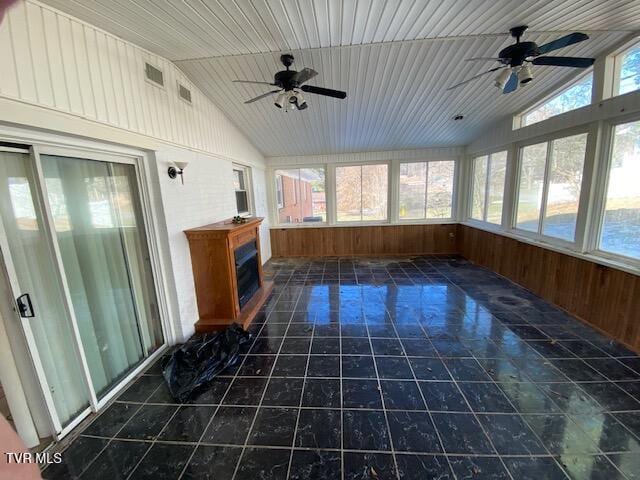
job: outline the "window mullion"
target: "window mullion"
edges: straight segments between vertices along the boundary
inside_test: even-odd
[[[487,163],[485,183],[484,201],[483,206],[483,221],[487,221],[488,202],[489,194],[489,186],[491,166],[491,160],[492,156],[491,154],[487,156]]]
[[[538,227],[538,234],[543,235],[544,220],[546,215],[546,212],[548,197],[549,184],[551,172],[553,140],[547,141],[547,149],[545,163],[545,169],[543,177],[543,184],[542,199],[540,211],[540,215]]]
[[[424,209],[424,213],[423,218],[426,220],[428,216],[427,214],[428,202],[428,191],[429,169],[429,162],[425,162],[425,188]]]
[[[363,221],[363,171],[363,167],[361,164],[360,169],[360,221]]]

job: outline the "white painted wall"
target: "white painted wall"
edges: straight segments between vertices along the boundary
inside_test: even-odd
[[[23,126],[128,146],[148,151],[157,165],[156,186],[165,214],[165,224],[177,306],[173,320],[178,339],[190,336],[198,319],[188,246],[182,230],[231,217],[236,213],[232,177],[232,162],[252,167],[256,214],[267,216],[264,157],[223,113],[200,92],[173,63],[97,28],[34,0],[20,2],[11,8],[0,27],[0,123]],[[166,174],[168,166],[175,160],[189,161],[182,186],[179,179],[171,181]],[[145,60],[164,72],[164,89],[152,84],[144,76]],[[189,105],[178,97],[178,82],[191,89],[193,103]],[[267,224],[262,229],[263,261],[271,257]]]

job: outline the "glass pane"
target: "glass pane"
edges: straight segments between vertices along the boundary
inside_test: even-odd
[[[345,167],[336,167],[336,199],[337,221],[362,221],[362,215],[361,209],[362,205],[362,170],[361,166],[349,166]]]
[[[42,155],[43,171],[64,267],[83,346],[96,392],[102,396],[137,364],[163,343],[161,327],[139,197],[134,166],[66,157]]]
[[[426,218],[452,218],[453,191],[455,171],[455,161],[435,161],[428,163],[427,198],[427,213]]]
[[[370,221],[383,220],[387,218],[387,172],[388,168],[386,164],[383,165],[364,165],[362,168],[362,185],[361,189],[362,195],[362,221]]]
[[[640,44],[633,47],[623,54],[621,63],[620,80],[618,91],[619,95],[640,89]]]
[[[302,222],[302,212],[299,202],[298,189],[299,177],[300,173],[299,169],[290,169],[286,170],[276,170],[277,187],[280,192],[278,199],[280,203],[278,207],[278,218],[280,224],[285,224],[298,223]]]
[[[248,205],[247,192],[245,191],[236,191],[235,193],[236,197],[237,211],[238,214],[247,213],[248,211]]]
[[[303,201],[302,208],[303,222],[326,222],[326,206],[325,183],[325,173],[323,168],[302,168],[300,171],[300,182]]]
[[[519,175],[519,192],[517,208],[517,228],[534,232],[538,232],[539,221],[543,190],[544,174],[546,161],[547,143],[543,143],[527,146],[522,149],[521,163]]]
[[[282,175],[277,174],[275,177],[276,183],[276,195],[277,207],[280,208],[283,206],[283,182]]]
[[[488,187],[486,221],[495,224],[500,224],[502,219],[503,203],[507,161],[507,151],[491,153],[490,174],[488,181]]]
[[[615,126],[614,137],[606,200],[605,211],[600,241],[600,249],[605,251],[630,257],[640,259],[640,121]]]
[[[592,93],[593,74],[591,72],[577,83],[549,100],[539,107],[525,114],[522,119],[523,126],[525,126],[545,120],[553,116],[573,110],[582,107],[591,103]]]
[[[427,162],[420,162],[418,163],[404,163],[400,165],[399,208],[399,218],[404,219],[424,219],[426,212],[426,194]]]
[[[89,398],[70,320],[67,315],[63,301],[64,292],[58,276],[54,253],[50,247],[35,196],[34,177],[29,156],[25,154],[0,152],[0,213],[9,246],[9,252],[16,274],[21,293],[29,293],[34,307],[35,317],[29,321],[38,353],[60,422],[64,426],[89,405]]]
[[[574,242],[577,216],[586,148],[587,133],[555,140],[552,144],[550,172],[545,217],[543,225],[543,234]]]
[[[234,188],[236,191],[241,190],[245,190],[244,179],[244,173],[242,170],[238,170],[234,169],[233,171],[234,177]]]
[[[484,220],[484,214],[486,190],[488,158],[487,156],[483,156],[474,159],[473,166],[472,204],[472,218],[480,220]]]

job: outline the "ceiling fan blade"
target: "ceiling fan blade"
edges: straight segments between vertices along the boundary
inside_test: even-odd
[[[318,75],[318,72],[310,68],[305,67],[294,75],[294,80],[299,84],[306,82],[312,78]]]
[[[560,66],[564,67],[587,68],[593,65],[596,60],[592,58],[572,57],[551,57],[543,56],[541,57],[537,57],[531,61],[535,65],[539,65]]]
[[[575,32],[542,45],[538,47],[539,55],[542,55],[554,50],[562,48],[589,39],[589,36],[583,33]]]
[[[281,90],[277,89],[279,90],[274,90],[263,94],[253,98],[244,102],[246,104],[252,103],[256,101],[264,98],[279,92]]]
[[[346,98],[347,95],[346,92],[314,86],[308,85],[301,85],[301,90],[305,92],[317,94],[342,99]]]
[[[241,80],[232,80],[233,83],[239,83],[258,84],[269,85],[273,86],[276,84],[272,83],[263,81],[259,81]]]
[[[446,89],[448,91],[456,88],[466,84],[472,81],[489,73],[494,72],[500,69],[505,68],[507,67],[505,66],[500,66],[491,69],[469,78],[465,80]]]
[[[518,76],[517,72],[513,71],[512,71],[511,75],[505,86],[503,90],[503,94],[507,94],[517,90],[518,86]]]

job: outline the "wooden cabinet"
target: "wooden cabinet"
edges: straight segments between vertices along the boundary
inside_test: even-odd
[[[273,282],[264,282],[260,249],[259,227],[264,218],[250,218],[245,224],[234,224],[229,220],[191,229],[185,231],[189,244],[199,315],[199,319],[196,324],[196,333],[223,329],[235,322],[246,328],[250,323],[273,289]],[[238,258],[237,252],[242,252],[243,259]],[[255,245],[255,258],[251,257]],[[237,263],[251,261],[249,266],[245,263]],[[250,294],[250,300],[244,301]]]

